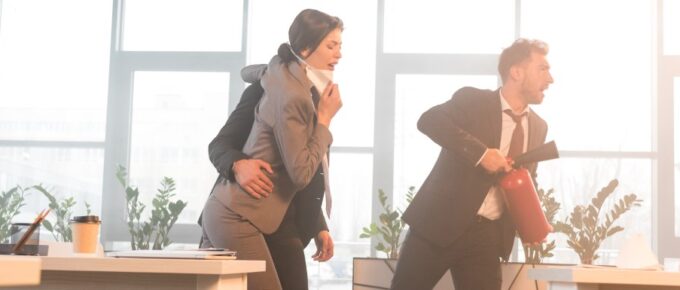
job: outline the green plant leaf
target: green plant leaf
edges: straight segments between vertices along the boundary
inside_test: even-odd
[[[386,248],[382,242],[379,242],[375,248],[376,250],[381,251],[385,251],[386,249]]]
[[[400,208],[393,208],[391,204],[388,203],[388,196],[382,189],[378,189],[378,200],[383,210],[383,212],[378,216],[379,226],[374,223],[370,223],[369,228],[364,227],[362,232],[359,237],[362,238],[377,237],[379,240],[375,248],[377,251],[386,253],[387,257],[397,257],[400,243],[401,234],[405,228],[405,223],[399,218],[403,212]],[[415,197],[415,187],[409,187],[409,191],[406,195],[406,199],[408,203]]]
[[[575,206],[569,218],[562,222],[555,223],[555,231],[567,234],[567,245],[576,252],[583,263],[591,263],[596,260],[599,256],[595,254],[602,243],[605,239],[619,232],[623,231],[623,227],[613,225],[618,218],[624,213],[640,202],[634,194],[627,195],[612,204],[610,211],[606,214],[600,214],[606,212],[601,209],[605,203],[606,199],[612,195],[618,185],[618,180],[613,179],[609,184],[600,190],[595,197],[591,199],[591,203],[585,206],[581,205]]]
[[[116,176],[121,184],[125,187],[125,193],[128,216],[127,226],[131,236],[131,245],[133,249],[148,249],[150,245],[154,249],[161,249],[170,244],[171,242],[168,235],[181,213],[186,207],[188,203],[181,200],[174,201],[170,199],[175,195],[176,186],[173,178],[167,177],[161,178],[160,187],[156,189],[156,194],[151,202],[151,214],[147,221],[142,221],[141,218],[147,206],[139,201],[140,192],[137,187],[132,187],[126,183],[127,173],[125,167],[119,166]]]
[[[48,220],[43,220],[42,224],[40,225],[46,229],[51,232],[54,230],[52,223]]]
[[[33,188],[24,188],[18,185],[5,192],[0,193],[0,242],[7,242],[10,236],[10,229],[12,220],[21,212],[21,208],[25,205],[25,193]]]
[[[381,205],[385,206],[386,204],[387,197],[383,190],[381,189],[379,189],[379,200]]]

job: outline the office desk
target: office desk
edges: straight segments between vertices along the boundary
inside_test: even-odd
[[[247,290],[247,273],[265,271],[265,261],[231,260],[203,260],[181,259],[138,259],[99,257],[42,257],[42,280],[40,286],[24,288],[29,289],[71,290],[84,289],[109,290],[128,289],[185,289],[218,290],[230,289]]]
[[[547,268],[538,269],[528,269],[528,278],[547,281],[549,290],[644,290],[675,290],[680,289],[680,273],[674,272],[616,269],[618,268],[586,268],[580,267],[558,268]]]
[[[0,256],[0,288],[15,286],[38,285],[40,282],[41,274],[41,261],[39,257],[25,256]]]

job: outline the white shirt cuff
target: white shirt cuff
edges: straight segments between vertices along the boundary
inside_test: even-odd
[[[489,149],[487,148],[479,160],[476,162],[475,167],[479,165],[486,155],[488,153]]]

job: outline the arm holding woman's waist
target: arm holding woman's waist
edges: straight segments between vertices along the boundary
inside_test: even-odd
[[[246,88],[235,110],[230,114],[228,119],[215,138],[209,143],[209,158],[219,173],[233,181],[233,172],[231,171],[233,163],[239,160],[251,158],[242,152],[243,147],[250,133],[254,120],[254,108],[260,100],[263,94],[263,89],[258,81]]]
[[[246,88],[236,108],[230,115],[227,121],[218,134],[212,141],[209,146],[209,156],[211,161],[219,173],[226,178],[232,181],[237,181],[242,188],[251,195],[256,198],[267,197],[272,190],[272,182],[264,173],[262,169],[272,173],[269,163],[256,159],[252,159],[242,151],[244,145],[250,133],[254,120],[254,109],[261,98],[263,94],[263,89],[258,80]]]

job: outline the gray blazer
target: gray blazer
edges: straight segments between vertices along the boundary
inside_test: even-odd
[[[227,180],[214,187],[213,193],[220,202],[249,221],[263,233],[270,234],[277,230],[289,205],[295,194],[310,182],[332,142],[332,135],[327,127],[317,124],[316,110],[311,91],[313,86],[306,76],[304,67],[295,61],[285,65],[278,56],[274,56],[261,75],[261,84],[264,90],[263,96],[255,111],[255,120],[249,136],[243,149],[244,153],[255,159],[261,159],[271,164],[274,174],[270,176],[274,185],[274,191],[268,198],[254,199],[235,182]]]

